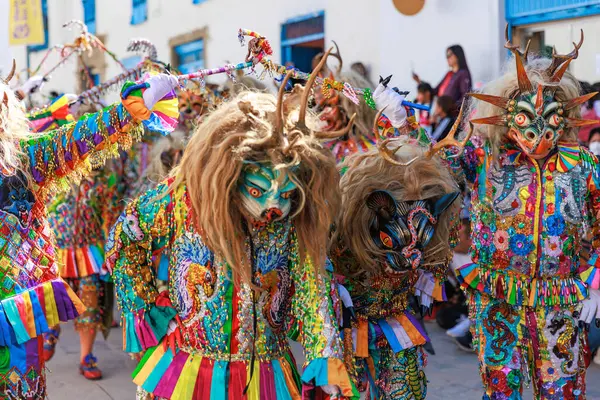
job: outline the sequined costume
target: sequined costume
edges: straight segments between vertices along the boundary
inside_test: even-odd
[[[334,312],[330,276],[312,263],[325,263],[325,243],[339,197],[336,189],[338,177],[333,156],[321,145],[319,133],[311,130],[313,119],[306,120],[306,105],[314,78],[302,95],[300,113],[296,113],[298,97],[243,91],[208,115],[190,139],[179,165],[168,180],[130,203],[111,231],[106,247],[107,265],[112,269],[119,303],[123,310],[124,350],[130,353],[144,353],[133,375],[141,399],[149,394],[160,399],[200,400],[213,398],[300,399],[307,390],[320,396],[323,391],[340,392],[343,397],[358,397],[342,360],[342,348]],[[292,319],[297,322],[306,360],[303,375],[299,375],[288,344],[287,331]]]
[[[585,96],[579,97],[577,81],[565,71],[576,52],[566,56],[553,55],[553,60],[531,60],[508,42],[507,46],[515,55],[516,69],[503,78],[504,87],[490,85],[496,93],[476,93],[478,114],[469,122],[482,125],[461,157],[453,159],[473,185],[471,205],[472,245],[471,254],[473,262],[458,269],[457,274],[469,296],[474,345],[479,355],[481,376],[485,388],[484,399],[521,399],[523,383],[532,381],[535,399],[585,399],[585,373],[588,362],[587,335],[577,317],[590,291],[598,289],[598,246],[587,263],[582,258],[582,241],[589,234],[598,242],[600,227],[597,218],[600,207],[600,167],[595,156],[576,143],[576,127],[587,123],[579,118],[579,105],[585,101]],[[505,112],[491,118],[487,112],[498,113]],[[512,91],[511,98],[505,97],[508,91]]]
[[[341,166],[342,211],[337,223],[332,256],[336,272],[346,277],[341,280],[349,294],[354,313],[352,323],[346,313],[343,320],[346,363],[354,366],[355,378],[370,399],[425,399],[427,392],[427,380],[425,375],[426,357],[422,346],[429,340],[415,313],[432,305],[433,300],[445,300],[443,285],[452,252],[450,244],[456,241],[459,200],[458,187],[450,170],[438,156],[430,156],[426,151],[429,144],[427,137],[411,116],[401,129],[394,129],[387,117],[375,118],[374,131],[380,133],[378,148],[349,156]],[[401,148],[395,155],[384,149],[388,146]],[[420,297],[420,304],[413,303],[414,296]]]
[[[84,177],[79,184],[69,192],[57,194],[48,206],[48,221],[53,230],[56,243],[56,258],[59,264],[60,276],[68,282],[76,291],[86,307],[86,312],[75,320],[75,329],[94,329],[109,328],[102,326],[101,302],[99,302],[102,288],[100,281],[100,276],[107,275],[107,270],[103,268],[104,260],[104,243],[107,232],[104,220],[107,213],[110,209],[111,192],[115,187],[110,181],[114,181],[112,174],[104,168],[93,172],[88,177]]]
[[[139,135],[142,119],[158,125],[158,117],[147,110],[143,113],[143,101],[139,90],[127,83],[133,89],[123,96],[122,103],[113,105],[98,113],[89,115],[74,123],[64,125],[58,129],[29,137],[21,141],[23,171],[3,170],[0,174],[0,217],[2,222],[0,238],[0,395],[2,399],[38,399],[46,397],[44,363],[40,355],[42,336],[50,327],[75,318],[86,309],[70,288],[59,276],[56,252],[46,214],[46,202],[49,196],[58,190],[67,188],[90,171],[90,160],[100,162],[110,156],[117,148],[129,146]],[[5,90],[5,100],[0,108],[2,113],[21,112],[15,100],[9,100]]]
[[[304,378],[335,367],[342,355],[341,347],[336,339],[337,328],[333,318],[327,278],[319,283],[310,277],[311,264],[300,264],[294,229],[290,222],[275,224],[268,229],[252,231],[253,269],[254,283],[265,291],[253,292],[248,284],[233,282],[226,264],[206,246],[193,224],[186,187],[177,188],[174,193],[169,192],[167,184],[163,183],[130,204],[115,226],[107,247],[108,262],[115,267],[113,275],[123,316],[125,351],[135,353],[147,350],[134,375],[134,382],[160,398],[187,399],[203,399],[208,395],[240,396],[249,380],[249,398],[300,398],[300,380],[286,339],[286,322],[291,314],[302,323],[302,342],[306,350],[307,367]],[[169,322],[176,316],[182,320],[183,346],[175,351],[164,344]]]

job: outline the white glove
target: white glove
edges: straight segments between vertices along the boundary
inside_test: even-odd
[[[402,102],[406,96],[398,94],[397,92],[381,83],[380,83],[375,90],[373,94],[373,98],[379,111],[385,108],[384,113],[394,127],[398,128],[402,126],[406,121],[407,114],[406,109],[402,106]]]
[[[145,90],[143,94],[143,99],[146,107],[151,111],[155,104],[171,91],[178,87],[178,80],[173,75],[161,74],[151,76],[151,77],[145,81],[151,86]]]
[[[321,386],[321,389],[333,399],[342,397],[341,396],[341,392],[340,388],[336,385],[323,385],[325,386]]]
[[[43,76],[36,76],[30,77],[20,88],[24,93],[28,94],[33,93],[41,89],[43,85],[46,81]]]
[[[600,318],[600,290],[593,289],[589,289],[589,295],[587,299],[583,300],[581,309],[578,317],[580,321],[588,325],[595,319]]]
[[[80,98],[76,95],[71,93],[68,93],[63,96],[65,96],[67,100],[69,105],[71,105],[75,103]]]
[[[168,329],[166,335],[168,335],[174,332],[178,327],[178,325],[176,321],[175,320],[171,320],[170,322],[169,320]]]

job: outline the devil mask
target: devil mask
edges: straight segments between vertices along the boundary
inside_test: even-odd
[[[429,243],[434,236],[436,224],[439,217],[459,196],[459,192],[453,192],[435,199],[397,202],[388,191],[378,190],[371,193],[366,201],[369,209],[374,213],[370,223],[370,234],[375,245],[386,253],[386,271],[397,273],[418,268],[421,262],[423,250]]]

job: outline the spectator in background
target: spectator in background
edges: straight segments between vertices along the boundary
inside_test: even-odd
[[[418,83],[417,92],[416,103],[428,106],[433,110],[433,99],[434,101],[433,89],[429,83],[425,82]],[[419,110],[416,110],[417,115],[416,116],[419,125],[427,131],[427,133],[431,135],[432,131],[432,123],[431,112]]]
[[[594,104],[600,100],[600,96],[596,95],[586,103],[583,104],[581,110],[582,118],[592,120],[598,120],[599,118],[598,110],[595,109]],[[587,146],[592,136],[592,131],[600,128],[600,124],[594,124],[596,125],[591,125],[580,127],[578,135],[578,139],[580,143]],[[580,82],[582,95],[590,93],[598,90],[598,83],[591,85],[586,82]]]
[[[467,63],[463,48],[459,45],[453,45],[447,49],[446,54],[448,65],[450,69],[432,93],[436,96],[449,96],[459,105],[466,94],[472,90],[472,84],[471,75]],[[413,78],[417,83],[421,83],[420,77],[413,71]]]
[[[442,140],[450,131],[458,115],[458,107],[452,97],[448,96],[441,96],[437,98],[435,105],[433,118],[435,122],[431,137],[437,141]]]
[[[595,155],[599,157],[600,157],[600,127],[594,127],[589,134],[588,145],[591,152]]]
[[[455,248],[448,275],[448,281],[445,288],[449,299],[446,307],[440,309],[436,314],[436,321],[440,327],[447,330],[447,334],[455,339],[456,343],[462,350],[473,351],[471,344],[472,337],[469,331],[470,326],[470,322],[468,318],[468,308],[465,295],[461,289],[458,281],[454,272],[456,269],[472,262],[469,254],[469,250],[471,245],[470,232],[470,220],[461,212],[461,227],[459,233],[459,240],[458,244]]]

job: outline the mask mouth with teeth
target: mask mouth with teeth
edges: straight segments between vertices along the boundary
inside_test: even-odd
[[[389,192],[382,190],[376,190],[371,193],[366,200],[367,206],[373,213],[370,223],[369,232],[374,243],[385,255],[384,263],[386,272],[394,275],[417,269],[420,265],[423,258],[423,252],[433,238],[438,218],[459,196],[459,192],[453,192],[434,199],[397,202]]]

